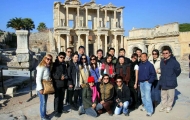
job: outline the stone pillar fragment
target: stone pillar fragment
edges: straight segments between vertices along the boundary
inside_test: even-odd
[[[67,35],[67,41],[66,39],[67,45],[66,49],[67,48],[69,48],[69,37],[70,37],[67,33],[66,37]]]
[[[86,40],[85,44],[86,42],[85,46],[86,50],[86,54],[88,57],[89,53],[88,40],[89,35],[87,33],[86,36]]]
[[[120,48],[123,48],[124,43],[123,45],[124,42],[123,39],[123,35],[121,35],[121,39]]]
[[[100,35],[97,35],[97,40],[98,44],[97,42],[97,48],[100,49]]]
[[[86,26],[88,29],[88,9],[86,7]]]
[[[66,25],[68,28],[69,24],[69,16],[68,7],[66,7]]]
[[[28,44],[29,46],[28,33],[30,33],[26,30],[16,30],[17,40],[17,47],[16,52],[17,54],[22,53],[29,53],[29,49]]]
[[[77,49],[80,47],[81,43],[80,38],[80,34],[76,35],[78,36],[78,40]]]
[[[107,51],[107,35],[105,35],[105,50],[104,54],[106,57]]]

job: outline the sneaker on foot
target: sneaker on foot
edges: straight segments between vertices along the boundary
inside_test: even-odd
[[[146,111],[145,108],[141,108],[140,110],[142,111]]]
[[[124,113],[125,116],[129,116],[129,113]]]
[[[166,111],[166,113],[169,113],[171,110],[171,108],[167,108]]]
[[[83,110],[82,106],[80,106],[78,111],[78,115],[82,115],[83,112],[81,111],[83,111],[82,108]]]
[[[165,108],[162,108],[158,111],[161,112],[165,111]]]
[[[61,118],[61,113],[57,112],[56,112],[54,116],[59,118],[60,116]]]
[[[147,117],[151,117],[153,115],[148,113],[146,115]]]

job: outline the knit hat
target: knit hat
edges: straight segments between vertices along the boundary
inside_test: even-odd
[[[94,82],[94,80],[95,82],[94,77],[90,76],[92,77],[88,77],[88,83]]]

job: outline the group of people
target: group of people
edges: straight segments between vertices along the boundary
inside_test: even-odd
[[[125,57],[125,48],[120,48],[118,58],[114,57],[115,52],[115,48],[110,48],[106,56],[103,58],[103,50],[99,49],[96,55],[89,56],[85,55],[85,50],[84,46],[80,46],[77,52],[73,52],[72,48],[67,48],[65,52],[60,52],[57,57],[54,63],[52,61],[52,56],[48,53],[41,61],[37,68],[37,74],[36,81],[37,85],[36,89],[40,100],[40,113],[42,120],[46,120],[50,118],[46,113],[47,100],[48,96],[47,94],[43,94],[43,89],[42,80],[48,80],[52,79],[55,90],[54,105],[55,116],[60,117],[62,113],[67,113],[67,111],[63,110],[63,104],[66,103],[70,104],[72,110],[78,110],[78,115],[85,114],[95,117],[107,111],[110,116],[114,114],[118,115],[122,113],[126,116],[129,116],[129,109],[137,109],[142,102],[142,107],[141,111],[146,111],[148,116],[153,115],[153,110],[159,103],[161,98],[161,107],[160,112],[164,111],[169,112],[172,110],[172,105],[174,101],[175,89],[177,86],[177,78],[181,72],[180,65],[172,54],[171,48],[164,48],[162,52],[163,58],[161,59],[159,55],[159,51],[155,49],[152,52],[152,56],[148,57],[147,53],[142,53],[142,49],[138,49],[131,55],[131,59]]]

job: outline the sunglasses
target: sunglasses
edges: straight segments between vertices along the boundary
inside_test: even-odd
[[[136,57],[132,58],[136,60],[137,58]]]
[[[58,58],[65,59],[65,57],[64,57],[60,57]]]
[[[45,58],[49,61],[51,61],[53,60],[49,58]]]
[[[122,81],[115,81],[118,83],[122,83]]]
[[[108,80],[110,78],[103,78],[104,80]]]
[[[72,53],[72,51],[67,51],[68,53]]]
[[[170,54],[168,53],[161,53],[164,54]]]
[[[86,60],[86,58],[82,58],[82,60]]]
[[[97,60],[95,59],[90,59],[93,60]]]
[[[152,55],[157,55],[157,53],[152,53]]]

